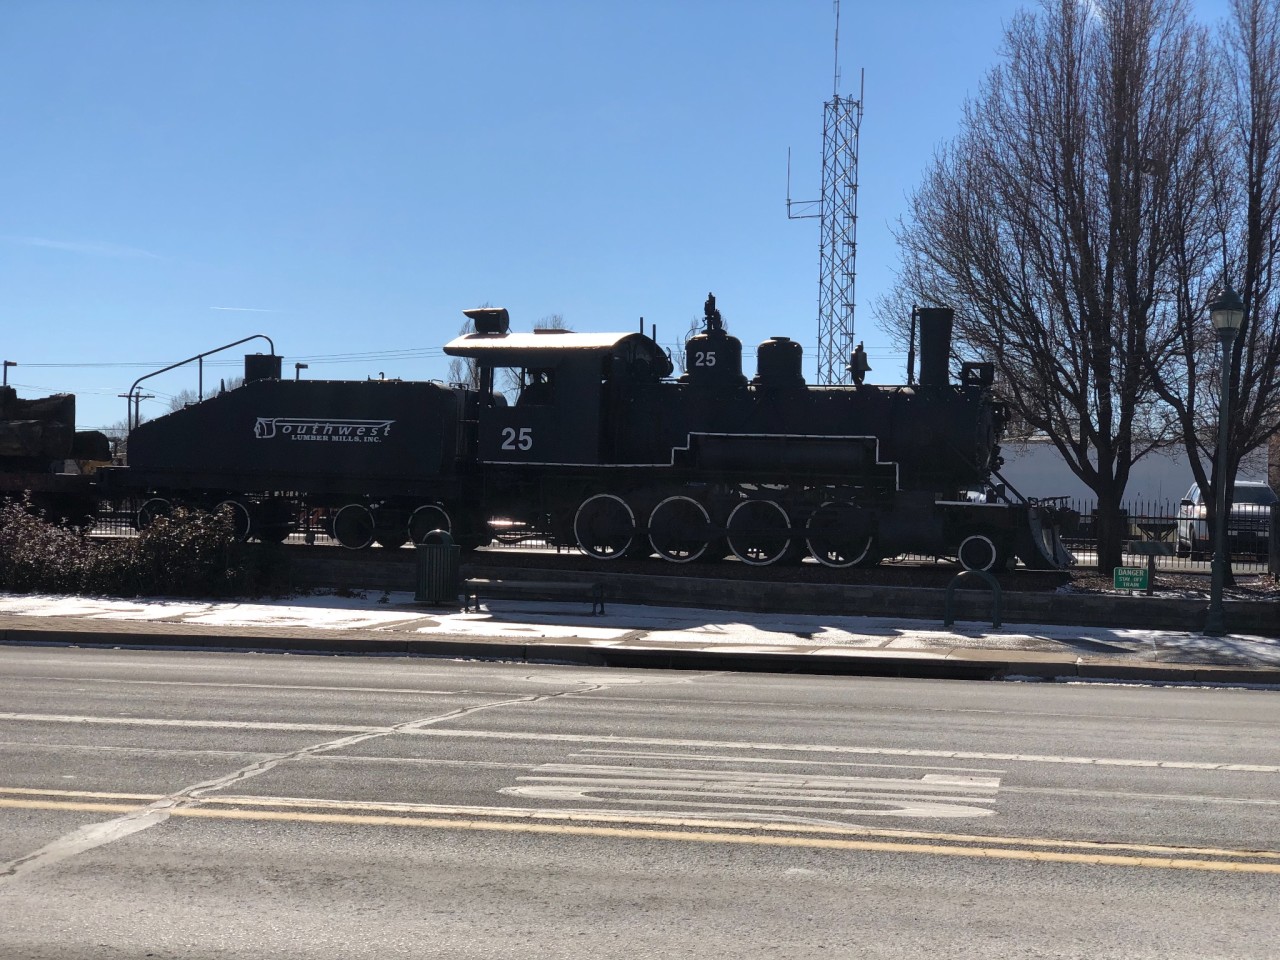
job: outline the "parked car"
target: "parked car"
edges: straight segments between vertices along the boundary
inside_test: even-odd
[[[1227,528],[1228,551],[1233,556],[1267,557],[1269,549],[1269,533],[1272,508],[1280,498],[1266,483],[1254,481],[1237,481],[1234,486],[1234,496]],[[1193,560],[1204,560],[1211,556],[1213,547],[1206,517],[1206,505],[1198,486],[1194,483],[1180,503],[1177,522],[1178,556],[1189,556]]]

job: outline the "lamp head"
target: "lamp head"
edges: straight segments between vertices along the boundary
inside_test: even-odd
[[[1222,294],[1209,304],[1210,318],[1215,329],[1220,332],[1228,330],[1235,332],[1241,327],[1244,311],[1244,303],[1228,282]]]

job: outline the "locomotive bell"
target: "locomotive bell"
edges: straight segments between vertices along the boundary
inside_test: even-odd
[[[759,344],[757,351],[757,375],[751,383],[768,388],[792,388],[804,386],[805,382],[802,373],[803,349],[799,343],[783,336],[775,336]]]

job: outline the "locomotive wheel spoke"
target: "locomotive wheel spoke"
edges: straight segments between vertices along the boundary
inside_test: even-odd
[[[810,554],[820,563],[829,567],[842,568],[872,563],[874,559],[873,549],[875,540],[869,521],[862,510],[850,501],[828,501],[813,511],[806,524],[807,544]]]
[[[583,501],[574,516],[573,531],[577,544],[583,552],[598,559],[613,560],[626,555],[636,536],[634,512],[622,498],[613,494],[596,494]]]
[[[728,543],[734,555],[744,562],[753,565],[770,565],[785,558],[791,544],[790,522],[785,510],[773,500],[747,500],[737,505],[730,514],[727,523]]]
[[[660,502],[652,511],[649,521],[649,542],[661,559],[676,563],[685,563],[697,560],[705,554],[708,548],[709,515],[701,503],[686,496],[671,496]]]

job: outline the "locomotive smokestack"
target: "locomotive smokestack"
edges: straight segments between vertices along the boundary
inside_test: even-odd
[[[920,387],[947,386],[949,382],[948,369],[954,312],[952,308],[921,308],[919,312],[920,324]]]

